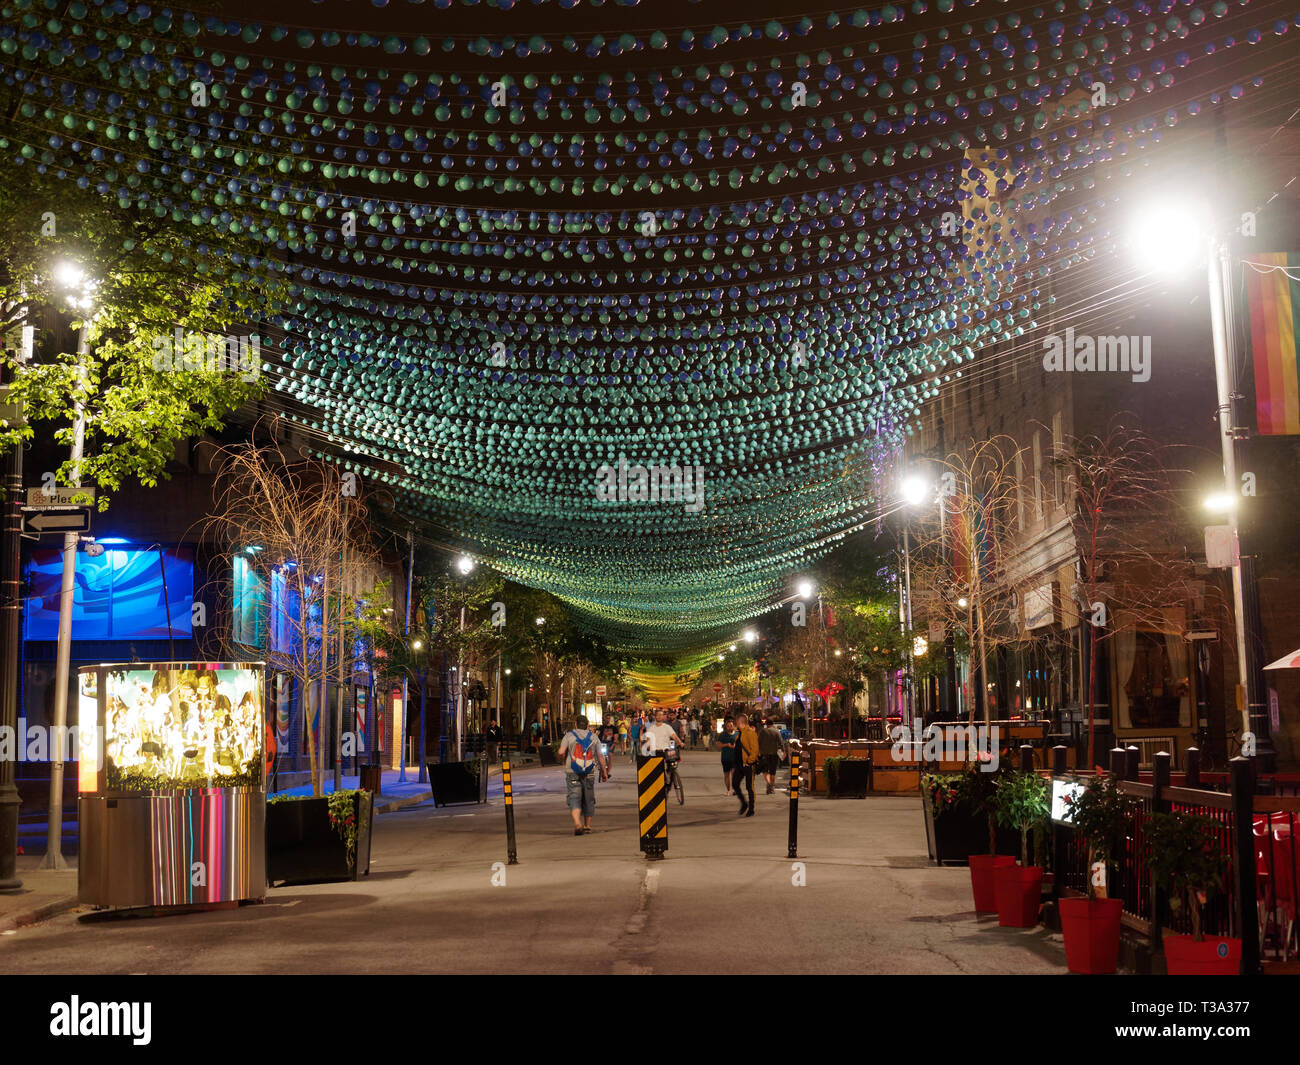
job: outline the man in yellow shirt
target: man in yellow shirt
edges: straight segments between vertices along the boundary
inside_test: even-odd
[[[759,747],[758,736],[755,730],[749,726],[747,715],[740,713],[736,717],[737,735],[734,758],[734,790],[741,803],[739,815],[753,816],[755,811],[755,800],[753,783],[754,767],[759,755]],[[748,802],[741,791],[742,783],[748,788]]]

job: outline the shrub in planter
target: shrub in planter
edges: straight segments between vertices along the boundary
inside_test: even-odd
[[[324,797],[301,796],[281,796],[268,800],[266,826],[267,854],[267,877],[270,882],[306,882],[355,879],[369,872],[371,831],[373,820],[373,796],[369,791],[339,791]]]
[[[829,798],[865,798],[868,790],[870,778],[870,764],[867,759],[846,757],[829,757],[824,764],[827,778]]]
[[[1059,908],[1068,966],[1071,972],[1090,974],[1110,974],[1116,970],[1120,937],[1121,899],[1106,897],[1098,888],[1099,877],[1091,874],[1091,868],[1100,862],[1105,871],[1105,883],[1112,883],[1116,857],[1122,853],[1136,807],[1136,801],[1122,792],[1114,778],[1106,774],[1095,774],[1074,798],[1067,798],[1072,826],[1087,843],[1090,870],[1086,899],[1061,898]]]
[[[1215,838],[1217,823],[1205,816],[1173,813],[1155,813],[1148,821],[1152,874],[1170,887],[1170,910],[1176,915],[1186,909],[1191,919],[1192,936],[1166,936],[1164,942],[1167,973],[1174,975],[1238,974],[1240,970],[1240,939],[1205,937],[1202,928],[1202,907],[1223,888],[1230,860]]]
[[[984,856],[988,843],[986,812],[977,809],[970,796],[974,788],[972,772],[923,773],[921,777],[922,807],[930,857],[938,863],[953,862],[967,863],[972,856]],[[1006,845],[1005,838],[1000,843]]]
[[[994,885],[1000,925],[1008,927],[1032,927],[1037,923],[1044,869],[1029,865],[1029,835],[1043,830],[1050,816],[1050,790],[1046,780],[1032,772],[1016,772],[1005,776],[997,782],[992,801],[999,824],[1019,830],[1021,838],[1021,866],[1001,866],[994,869]]]

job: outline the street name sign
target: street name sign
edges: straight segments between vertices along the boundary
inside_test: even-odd
[[[26,536],[37,536],[61,533],[84,533],[90,530],[90,509],[86,507],[65,507],[60,509],[44,508],[22,508],[22,533]]]
[[[26,507],[35,509],[77,507],[92,503],[95,497],[95,488],[58,487],[48,490],[42,488],[27,488],[26,493]]]

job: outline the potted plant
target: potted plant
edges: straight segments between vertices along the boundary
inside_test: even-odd
[[[427,763],[430,785],[436,807],[457,804],[486,802],[486,775],[482,771],[481,758],[473,758],[466,761],[440,763],[434,762]]]
[[[1205,937],[1202,927],[1202,907],[1222,889],[1229,866],[1229,857],[1216,838],[1217,823],[1202,815],[1155,813],[1148,821],[1152,875],[1169,887],[1171,912],[1177,914],[1185,908],[1190,916],[1192,935],[1168,935],[1163,940],[1167,972],[1172,975],[1232,975],[1240,973],[1241,943],[1239,938]]]
[[[870,778],[870,762],[864,758],[854,758],[847,756],[826,758],[825,765],[829,798],[865,798],[869,788]]]
[[[998,774],[985,772],[974,766],[967,776],[966,803],[976,818],[982,822],[987,840],[987,853],[971,854],[968,859],[976,913],[991,913],[997,911],[994,876],[996,869],[1016,864],[1014,854],[998,853],[999,844],[1004,843],[999,837],[998,825],[994,800],[996,794]]]
[[[997,783],[992,800],[999,824],[1019,830],[1021,838],[1021,865],[1005,865],[994,869],[994,884],[999,924],[1006,927],[1032,927],[1037,924],[1044,869],[1039,866],[1029,864],[1029,833],[1044,827],[1050,814],[1050,791],[1046,780],[1030,770],[1007,774]]]
[[[955,772],[928,772],[921,775],[922,806],[930,858],[937,863],[966,862],[973,856],[984,859],[988,848],[987,811],[977,807],[976,794],[979,783],[971,770]],[[998,843],[1010,846],[1008,830],[1003,829]],[[991,891],[991,877],[988,882]]]
[[[369,872],[371,831],[373,823],[373,793],[362,790],[336,792],[323,797],[303,796],[278,796],[268,800],[266,823],[267,855],[267,880],[273,883],[289,882],[296,883],[357,879]]]
[[[1123,850],[1136,805],[1135,800],[1122,792],[1112,775],[1098,773],[1066,799],[1069,822],[1087,844],[1089,871],[1086,898],[1060,898],[1059,907],[1068,967],[1071,972],[1087,974],[1109,974],[1115,971],[1118,959],[1122,900],[1106,896],[1106,885],[1113,882],[1112,871]]]

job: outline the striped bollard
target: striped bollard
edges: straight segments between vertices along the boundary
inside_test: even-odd
[[[668,846],[666,788],[666,778],[663,756],[638,756],[638,802],[640,833],[640,848],[648,860],[661,860]]]
[[[790,754],[790,787],[788,847],[788,858],[793,859],[797,857],[797,837],[799,785],[801,754],[793,750]]]
[[[518,864],[517,854],[510,764],[508,760],[503,760],[502,765],[504,802],[505,806],[508,849],[508,865]]]

